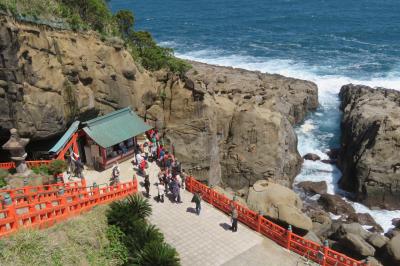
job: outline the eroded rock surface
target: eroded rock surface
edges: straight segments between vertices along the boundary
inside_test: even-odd
[[[257,211],[261,211],[263,215],[273,219],[296,227],[303,230],[308,231],[312,229],[312,220],[306,215],[301,212],[302,202],[298,195],[291,190],[278,184],[277,184],[263,180],[260,180],[255,183],[253,187],[249,189],[249,194],[247,199],[247,203],[250,208]]]
[[[375,89],[365,86],[349,84],[342,87],[340,93],[340,97],[342,101],[341,107],[344,112],[342,123],[342,151],[340,164],[343,174],[340,184],[343,188],[356,192],[359,200],[368,206],[381,207],[387,209],[396,209],[400,208],[400,114],[400,92],[393,90],[379,88]]]
[[[272,179],[286,186],[290,186],[301,165],[302,160],[297,150],[297,139],[292,126],[303,119],[307,111],[318,107],[317,86],[311,82],[256,72],[191,62],[193,67],[184,78],[169,74],[164,71],[148,72],[136,64],[121,42],[115,38],[104,41],[94,32],[80,33],[51,29],[44,26],[16,23],[5,17],[0,17],[0,130],[4,132],[14,126],[22,135],[30,137],[33,141],[61,135],[72,121],[78,119],[83,121],[129,105],[150,123],[162,131],[166,144],[174,147],[174,151],[184,168],[200,179],[205,180],[212,185],[223,184],[235,190],[246,189],[260,179]]]

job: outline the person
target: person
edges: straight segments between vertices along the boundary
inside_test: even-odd
[[[123,154],[127,153],[128,149],[126,147],[124,142],[120,142],[118,145],[120,150],[121,150],[122,154]]]
[[[112,169],[112,174],[111,183],[113,184],[117,184],[119,183],[120,169],[118,163],[114,164],[114,165]]]
[[[173,201],[176,202],[180,202],[179,189],[178,181],[174,178],[172,178],[171,185],[171,189],[173,196]]]
[[[167,172],[163,170],[163,177],[162,175],[164,185],[165,187],[165,193],[168,194],[169,188],[169,177]]]
[[[165,167],[171,171],[171,168],[173,160],[172,154],[171,154],[167,151],[165,151],[165,154],[163,158],[164,160],[164,167]]]
[[[145,160],[142,160],[139,165],[139,172],[142,176],[146,176],[146,170],[145,172],[146,166],[147,164]]]
[[[150,182],[149,177],[150,176],[146,175],[144,181],[144,185],[146,192],[146,197],[150,197],[150,193],[149,195],[150,189]]]
[[[191,201],[192,202],[194,202],[196,206],[196,214],[199,215],[200,215],[201,207],[201,194],[199,192],[195,192],[193,197]]]
[[[164,167],[163,163],[164,161],[164,155],[165,153],[164,149],[162,145],[160,145],[158,149],[157,156],[158,156],[158,160],[161,166]]]
[[[181,181],[182,179],[181,183],[182,189],[185,190],[186,186],[186,176],[187,176],[185,171],[183,168],[180,175],[181,177]]]
[[[153,143],[150,150],[153,160],[154,162],[157,158],[157,145],[154,143]]]
[[[232,201],[231,206],[231,218],[232,224],[231,228],[232,232],[236,232],[237,230],[238,214],[237,208],[236,207],[233,203]]]
[[[164,201],[165,187],[163,182],[161,182],[163,181],[159,182],[157,187],[158,191],[158,201],[163,203]]]
[[[141,155],[140,151],[139,153],[138,151],[135,157],[136,159],[136,163],[138,167],[140,164],[144,159]]]

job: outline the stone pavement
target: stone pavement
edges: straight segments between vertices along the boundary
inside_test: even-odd
[[[164,203],[159,203],[154,199],[157,195],[156,182],[159,169],[155,163],[151,163],[147,169],[152,185],[150,189],[150,201],[153,212],[150,218],[151,223],[155,224],[164,234],[166,241],[176,248],[180,256],[182,265],[194,266],[199,265],[216,265],[235,266],[244,265],[248,266],[267,265],[287,266],[306,265],[298,255],[288,251],[267,238],[239,223],[237,232],[233,232],[228,229],[230,225],[230,218],[226,215],[203,201],[201,215],[197,216],[194,212],[194,203],[191,203],[192,194],[186,191],[181,192],[183,203],[178,204],[172,202],[166,197]],[[98,184],[108,183],[111,175],[111,168],[101,173],[85,169],[84,174],[88,185],[92,185],[94,181]],[[124,182],[131,179],[135,171],[129,160],[120,164],[121,174],[120,181]],[[139,190],[143,192],[143,178],[138,175]]]

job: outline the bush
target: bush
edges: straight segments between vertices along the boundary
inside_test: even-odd
[[[135,259],[133,265],[148,266],[159,265],[166,266],[179,266],[180,262],[178,254],[175,249],[168,244],[161,242],[149,242],[142,250]]]
[[[48,174],[52,175],[56,175],[62,173],[67,170],[67,163],[63,160],[52,160],[48,166]],[[43,166],[42,164],[41,168]]]
[[[48,175],[50,174],[49,167],[48,165],[44,164],[41,165],[37,167],[32,167],[32,171],[36,174],[40,175],[40,174],[44,175]]]
[[[159,229],[147,222],[147,218],[151,215],[151,207],[147,199],[138,194],[130,196],[125,200],[112,203],[109,210],[107,212],[107,220],[111,227],[119,228],[120,232],[117,234],[120,241],[124,244],[125,248],[122,249],[128,251],[128,265],[163,265],[170,266],[179,265],[179,258],[176,250],[164,243],[164,238]],[[151,254],[151,252],[161,252],[158,254]],[[115,239],[115,235],[108,240]]]
[[[0,169],[0,188],[1,188],[7,185],[7,181],[6,183],[5,179],[9,174],[9,172],[3,169]]]
[[[107,213],[108,223],[112,225],[115,225],[121,228],[125,228],[129,226],[132,222],[138,219],[143,219],[148,218],[151,214],[151,207],[147,199],[138,194],[134,194],[129,196],[124,200],[111,203],[110,208]]]
[[[106,247],[104,251],[104,255],[107,259],[115,261],[115,264],[120,265],[125,264],[128,260],[128,254],[129,254],[128,250],[124,244],[123,241],[126,237],[124,233],[116,226],[112,225],[108,226],[106,233],[109,243],[107,247]]]

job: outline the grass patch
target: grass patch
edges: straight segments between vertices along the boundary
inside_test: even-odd
[[[105,214],[109,206],[99,206],[87,213],[71,219],[44,230],[23,230],[7,238],[0,239],[0,257],[1,265],[61,265],[123,265],[124,261],[120,257],[120,249],[114,247],[120,245],[117,238],[109,238],[110,231]]]
[[[111,265],[130,265],[151,266],[155,265],[170,266],[180,266],[179,257],[175,249],[164,241],[164,236],[155,226],[150,224],[147,219],[151,212],[151,207],[148,200],[136,194],[121,201],[117,201],[107,206],[97,206],[89,212],[73,218],[44,230],[22,230],[6,238],[0,239],[0,265],[21,266],[30,265],[34,266],[73,265]]]

